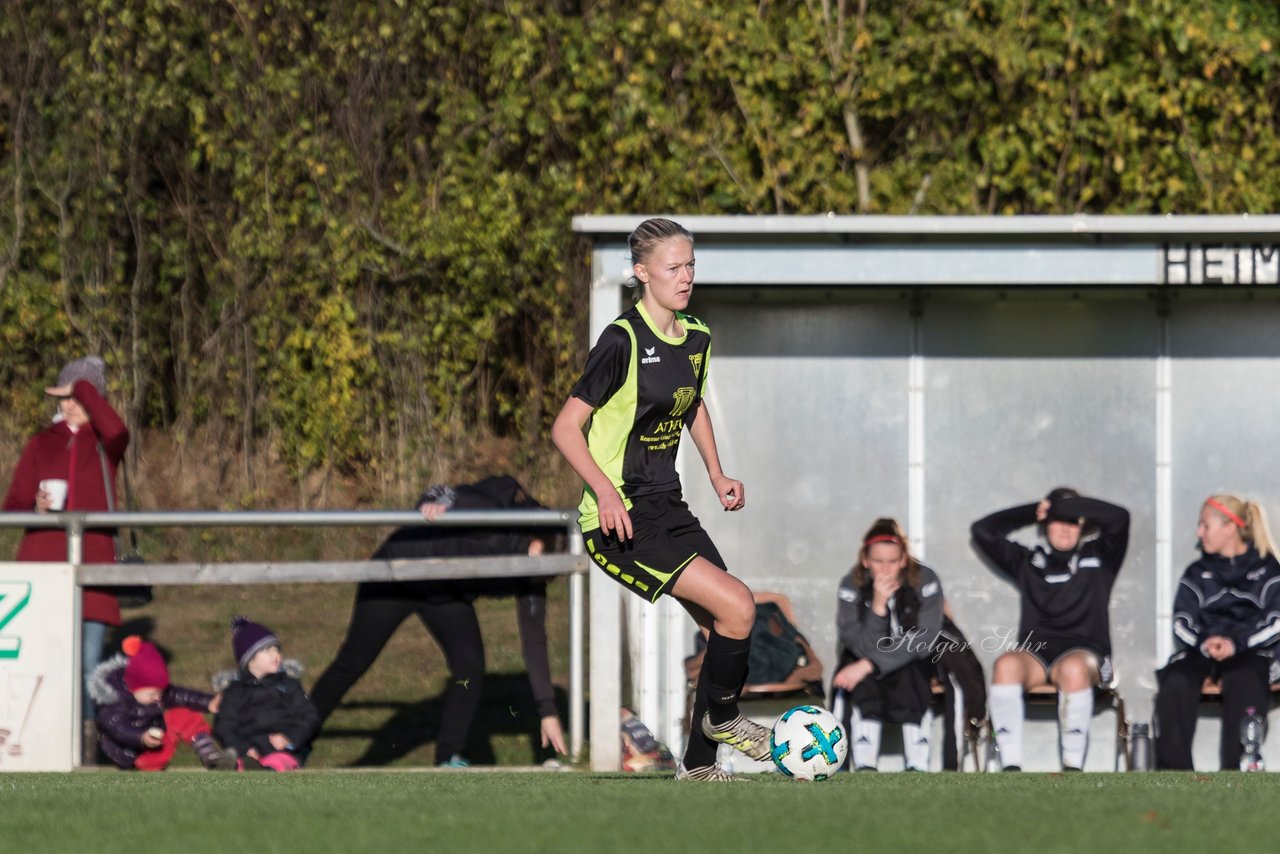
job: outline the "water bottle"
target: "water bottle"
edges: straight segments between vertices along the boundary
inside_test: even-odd
[[[1149,724],[1144,723],[1135,723],[1131,725],[1130,742],[1130,771],[1150,771],[1152,767],[1152,759]]]
[[[1242,754],[1240,762],[1240,770],[1247,772],[1259,772],[1264,770],[1264,765],[1261,753],[1261,745],[1265,735],[1265,723],[1254,707],[1248,707],[1240,726],[1240,734],[1242,749]]]

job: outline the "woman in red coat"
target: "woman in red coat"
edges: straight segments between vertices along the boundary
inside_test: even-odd
[[[107,511],[109,489],[114,507],[116,470],[129,442],[129,431],[105,398],[105,363],[98,356],[88,356],[65,365],[55,386],[45,391],[60,402],[53,424],[31,438],[22,452],[3,503],[3,511],[48,512],[60,510]],[[120,609],[114,595],[106,589],[84,588],[82,592],[83,645],[83,674],[90,674],[100,661],[108,626],[120,626]],[[28,529],[19,545],[17,561],[66,562],[68,555],[64,529]],[[111,563],[117,558],[111,529],[85,530],[82,559],[86,563]],[[86,693],[84,700],[84,720],[93,721],[94,710]]]

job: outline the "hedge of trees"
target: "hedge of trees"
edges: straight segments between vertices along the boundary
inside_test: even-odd
[[[305,0],[5,0],[0,18],[0,344],[0,432],[21,438],[48,414],[40,393],[66,357],[100,351],[112,367],[114,392],[134,425],[203,437],[249,462],[229,478],[252,482],[254,459],[282,461],[295,479],[364,469],[392,481],[474,435],[512,436],[533,455],[583,356],[586,250],[569,232],[572,214],[621,212],[974,214],[1271,212],[1280,196],[1278,127],[1280,10],[1269,0],[1096,0],[672,0],[377,0],[337,4]]]

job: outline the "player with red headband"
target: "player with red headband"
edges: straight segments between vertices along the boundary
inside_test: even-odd
[[[1020,596],[1020,621],[1017,645],[996,658],[988,700],[991,723],[1004,771],[1021,770],[1024,691],[1052,683],[1063,699],[1060,729],[1061,760],[1064,770],[1082,770],[1085,759],[1095,686],[1113,680],[1108,608],[1111,591],[1127,550],[1130,516],[1126,509],[1060,486],[1038,502],[998,511],[972,524],[971,533],[979,552],[1018,588]],[[1026,546],[1007,538],[1013,531],[1037,523],[1048,545]]]
[[[833,711],[848,724],[852,742],[851,761],[856,770],[875,770],[878,761],[882,723],[893,722],[902,724],[905,765],[910,770],[929,770],[931,715],[929,709],[933,646],[943,623],[943,594],[937,574],[911,557],[903,530],[893,518],[877,519],[866,533],[855,565],[839,584],[837,620],[840,647],[836,672],[833,678]]]
[[[1264,511],[1258,504],[1228,494],[1210,496],[1201,507],[1197,534],[1203,555],[1183,572],[1174,600],[1174,637],[1178,649],[1158,675],[1159,687],[1156,703],[1156,765],[1163,769],[1192,769],[1191,747],[1202,683],[1207,676],[1222,682],[1220,761],[1223,770],[1238,768],[1242,749],[1238,734],[1240,723],[1249,708],[1269,709],[1269,680],[1280,638],[1280,569]]]

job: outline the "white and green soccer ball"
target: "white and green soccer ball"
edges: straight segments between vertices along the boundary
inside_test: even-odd
[[[770,751],[774,764],[782,773],[799,780],[822,781],[835,774],[845,761],[849,749],[847,733],[832,713],[817,706],[803,705],[792,708],[782,714],[772,728],[770,739]]]

